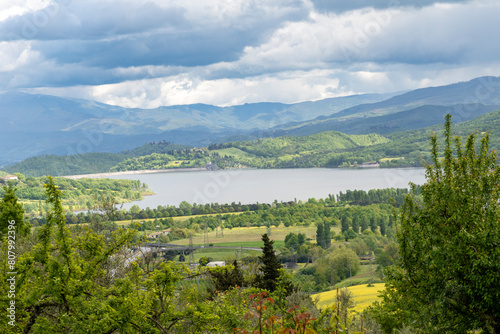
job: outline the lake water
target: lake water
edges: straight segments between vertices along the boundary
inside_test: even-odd
[[[391,169],[369,168],[365,169],[321,168],[305,168],[301,169],[248,169],[158,173],[113,176],[109,178],[139,180],[147,185],[157,195],[147,196],[144,200],[126,204],[122,207],[128,209],[135,204],[143,208],[155,208],[159,205],[177,205],[183,201],[200,204],[241,202],[242,204],[257,203],[270,203],[275,200],[284,202],[296,199],[305,201],[311,198],[326,198],[330,194],[337,195],[340,191],[353,190],[365,190],[387,188],[407,188],[409,182],[422,185],[425,181],[424,168],[399,168]]]

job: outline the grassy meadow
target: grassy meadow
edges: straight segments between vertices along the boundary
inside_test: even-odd
[[[239,227],[231,229],[224,229],[223,236],[220,230],[218,231],[209,231],[208,236],[209,244],[214,244],[215,246],[248,247],[262,247],[262,243],[261,238],[262,234],[268,233],[268,228],[264,226],[259,227]],[[316,234],[316,227],[311,225],[307,227],[303,226],[294,226],[286,227],[282,226],[278,227],[272,226],[270,229],[270,239],[275,241],[274,246],[277,248],[284,246],[284,239],[287,234],[292,233],[302,233],[306,234],[306,237],[315,240]],[[204,244],[204,234],[202,233],[197,235],[193,236],[193,245],[200,245]],[[179,245],[189,245],[189,239],[175,240],[171,243]]]

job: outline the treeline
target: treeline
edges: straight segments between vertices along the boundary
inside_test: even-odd
[[[214,163],[221,168],[239,167],[239,162],[232,156],[223,156],[216,152],[211,152],[207,150],[199,149],[186,149],[184,150],[173,150],[166,153],[155,153],[145,156],[135,157],[121,161],[120,163],[110,169],[111,172],[122,171],[157,169],[205,167],[208,162]]]
[[[338,202],[334,195],[330,195],[326,198],[317,200],[312,198],[305,202],[299,201],[245,204],[238,203],[224,204],[213,203],[209,204],[191,204],[183,201],[179,206],[159,206],[155,208],[140,209],[137,205],[132,206],[130,210],[118,209],[111,214],[104,212],[81,212],[77,214],[66,214],[66,220],[67,224],[85,224],[128,220],[143,223],[140,230],[156,230],[157,224],[160,229],[171,228],[178,231],[171,234],[166,242],[176,239],[185,238],[191,233],[199,233],[205,230],[225,229],[231,229],[235,227],[308,226],[315,225],[342,226],[342,232],[337,235],[327,233],[329,237],[341,240],[349,240],[366,230],[377,231],[383,235],[389,234],[388,229],[392,228],[391,203],[395,203],[388,194],[405,193],[404,189],[390,189],[379,191],[387,196],[372,197],[361,206],[357,205],[344,205],[353,202],[339,195],[337,199],[342,199],[342,203]],[[38,217],[31,220],[33,226],[43,225],[46,219]],[[174,221],[172,217],[187,216],[195,216],[182,221]],[[103,228],[112,231],[115,227],[108,227]],[[231,214],[239,211],[242,214]]]
[[[386,188],[384,189],[372,189],[367,192],[363,190],[347,190],[344,194],[341,190],[337,196],[337,201],[342,202],[348,202],[354,205],[365,205],[377,203],[383,203],[394,204],[397,208],[403,204],[405,196],[409,193],[407,188]],[[418,195],[420,192],[420,186],[416,186],[415,191]]]

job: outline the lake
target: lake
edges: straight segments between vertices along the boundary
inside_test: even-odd
[[[128,209],[135,204],[143,208],[155,208],[159,205],[177,205],[183,201],[200,204],[241,202],[242,204],[257,203],[266,203],[297,200],[305,201],[311,198],[326,198],[330,194],[337,195],[340,191],[353,190],[365,190],[387,188],[408,188],[408,183],[424,184],[425,180],[425,168],[397,168],[391,169],[369,168],[363,169],[325,168],[304,168],[300,169],[244,169],[209,171],[176,172],[112,176],[108,178],[138,180],[149,185],[149,188],[157,195],[147,196],[144,200],[126,204],[122,207]]]

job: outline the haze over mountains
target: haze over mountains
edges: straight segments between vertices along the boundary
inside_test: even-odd
[[[293,104],[271,103],[257,103],[226,107],[201,104],[161,107],[153,109],[126,108],[108,105],[89,100],[69,99],[46,95],[35,95],[17,92],[6,92],[0,95],[0,166],[39,154],[53,154],[62,155],[92,152],[117,152],[139,146],[147,142],[163,140],[196,146],[205,146],[211,143],[235,139],[246,139],[287,134],[300,136],[331,130],[352,134],[377,133],[381,134],[424,127],[442,122],[445,113],[452,113],[455,122],[470,120],[500,108],[500,77],[482,77],[468,81],[445,86],[424,88],[403,93],[357,95]]]

